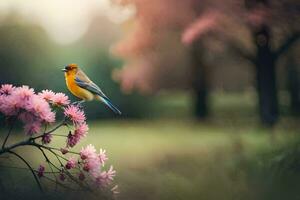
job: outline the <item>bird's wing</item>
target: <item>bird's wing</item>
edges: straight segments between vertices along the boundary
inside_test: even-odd
[[[78,70],[78,72],[76,74],[75,81],[78,86],[87,90],[93,93],[101,96],[107,98],[105,94],[102,91],[96,84],[92,82],[84,72],[80,70]]]

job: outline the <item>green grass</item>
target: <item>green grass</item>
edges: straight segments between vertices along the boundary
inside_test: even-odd
[[[288,133],[283,135],[278,133],[276,136],[270,134],[267,129],[252,128],[244,129],[231,127],[233,128],[216,127],[208,124],[199,124],[192,122],[177,120],[165,120],[161,121],[110,122],[90,123],[91,128],[89,136],[83,143],[91,142],[97,146],[107,149],[114,161],[120,162],[120,165],[126,165],[132,163],[136,166],[143,166],[149,162],[154,162],[169,154],[183,154],[191,152],[194,153],[200,151],[213,151],[219,148],[231,148],[234,143],[241,142],[250,152],[252,151],[271,148],[272,137],[277,137],[278,142],[282,142],[290,139],[294,134]]]
[[[217,126],[210,123],[203,123],[198,124],[194,122],[178,120],[164,120],[160,121],[111,122],[91,123],[91,133],[88,139],[84,143],[92,142],[97,146],[107,149],[110,157],[110,162],[115,166],[118,171],[118,175],[117,182],[119,183],[121,192],[121,199],[235,199],[235,196],[242,196],[245,200],[247,195],[253,196],[250,191],[257,188],[250,185],[248,178],[248,161],[253,161],[255,165],[259,163],[256,159],[262,154],[276,151],[297,137],[292,130],[287,130],[279,125],[275,131],[254,127],[238,128],[221,125]]]

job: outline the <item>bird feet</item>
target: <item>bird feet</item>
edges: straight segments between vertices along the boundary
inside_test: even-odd
[[[83,105],[82,104],[86,101],[82,100],[80,101],[76,101],[71,104],[74,105],[75,105],[82,109],[83,107]]]

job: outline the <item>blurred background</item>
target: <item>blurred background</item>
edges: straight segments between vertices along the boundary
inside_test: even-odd
[[[300,107],[300,53],[299,31],[300,3],[296,0],[187,0],[183,1],[173,0],[50,0],[0,0],[0,84],[29,85],[37,91],[47,89],[68,94],[61,69],[68,63],[77,63],[92,78],[124,113],[118,118],[97,102],[85,103],[91,133],[83,143],[94,143],[99,147],[107,149],[111,162],[118,172],[117,179],[120,189],[119,199],[299,199],[300,162],[298,142]],[[28,177],[22,171],[19,180],[13,180],[14,172],[1,171],[13,181],[2,190],[12,194],[16,189],[15,183],[25,181]],[[31,162],[37,162],[40,158],[36,156]]]

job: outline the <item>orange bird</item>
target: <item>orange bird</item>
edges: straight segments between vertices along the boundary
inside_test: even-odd
[[[81,99],[82,100],[78,103],[80,104],[86,101],[98,100],[103,103],[110,109],[115,113],[120,115],[121,113],[119,109],[115,106],[114,106],[110,100],[95,83],[91,81],[85,73],[81,70],[77,64],[68,64],[70,65],[66,65],[64,69],[61,70],[65,73],[65,78],[67,87],[72,94]]]

